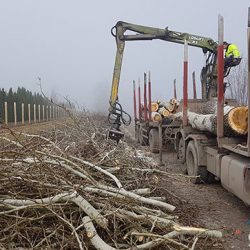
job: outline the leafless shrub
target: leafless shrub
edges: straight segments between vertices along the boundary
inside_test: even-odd
[[[55,129],[34,134],[16,133],[2,133],[0,138],[0,249],[15,249],[19,248],[34,249],[144,249],[152,248],[161,249],[187,249],[196,247],[198,249],[222,249],[221,244],[213,238],[221,237],[221,233],[217,231],[198,228],[182,227],[176,215],[172,213],[179,201],[171,206],[169,197],[156,189],[160,179],[171,180],[171,175],[161,171],[142,154],[130,147],[124,142],[117,145],[112,141],[105,140],[105,130],[106,122],[104,118],[100,116],[93,117],[86,112],[78,113],[77,119],[58,123]],[[175,182],[179,176],[174,176]]]

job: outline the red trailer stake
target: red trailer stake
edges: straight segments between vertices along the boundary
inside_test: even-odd
[[[183,88],[183,126],[187,126],[188,124],[187,110],[188,92],[187,93],[188,89],[188,45],[186,40],[185,39],[184,48],[184,71]]]
[[[142,114],[141,105],[141,95],[140,84],[140,80],[138,80],[138,99],[139,103],[138,107],[139,115],[138,115],[140,122],[141,120],[141,114],[142,116],[141,112]]]
[[[152,104],[151,95],[151,83],[150,70],[149,72],[148,87],[148,92],[149,106],[149,118],[150,122],[152,118],[151,115],[152,111],[151,110],[151,102]]]
[[[176,86],[176,79],[174,79],[174,97],[177,101],[177,97]]]
[[[250,98],[250,8],[249,6],[248,13],[248,28],[247,32],[248,36],[247,38],[248,52],[248,117],[250,117],[250,106],[249,108],[250,104],[249,102]],[[250,152],[250,125],[248,125],[248,137],[247,144],[248,152]],[[248,124],[250,123],[248,119]]]
[[[133,85],[134,99],[134,118],[136,123],[137,119],[137,108],[136,105],[137,107],[136,102],[136,93],[135,82],[133,79]]]
[[[218,81],[217,85],[218,87],[217,91],[218,93],[217,112],[217,136],[218,144],[220,147],[219,138],[223,137],[224,132],[223,129],[223,120],[224,112],[223,108],[224,104],[224,59],[223,36],[224,26],[223,28],[224,22],[223,17],[219,15],[218,20],[218,38],[219,44],[217,50],[218,59],[217,57],[218,63],[217,67],[218,73]]]
[[[193,79],[193,99],[197,99],[196,85],[195,73],[194,71],[192,75]]]
[[[144,73],[144,119],[145,121],[149,120],[147,118],[147,86],[146,77],[146,73]]]

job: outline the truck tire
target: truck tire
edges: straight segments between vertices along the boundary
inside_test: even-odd
[[[151,152],[154,153],[159,153],[159,134],[158,129],[151,129],[149,133],[149,147]]]
[[[188,144],[186,152],[186,160],[187,172],[189,176],[197,176],[199,177],[194,177],[190,179],[192,183],[196,184],[205,183],[208,181],[208,172],[206,168],[206,166],[198,166],[198,158],[195,146],[193,141],[190,141]]]
[[[185,152],[186,154],[185,147],[185,142],[182,136],[181,137],[178,144],[177,153],[177,158],[180,163],[184,163],[185,161]]]

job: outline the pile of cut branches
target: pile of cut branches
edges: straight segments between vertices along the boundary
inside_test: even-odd
[[[157,196],[157,177],[154,173],[155,165],[124,142],[117,145],[112,141],[104,140],[106,124],[102,117],[97,116],[93,117],[85,113],[72,122],[60,122],[52,131],[41,131],[35,134],[9,132],[1,134],[0,141],[0,249],[104,249],[164,249],[212,249],[222,249],[218,239],[222,237],[221,232],[207,229],[182,226],[174,212],[176,207],[168,202],[165,196]]]

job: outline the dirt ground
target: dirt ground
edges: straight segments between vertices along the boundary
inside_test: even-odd
[[[178,214],[178,206],[182,210],[179,214],[183,214],[183,210],[187,210],[186,218],[182,218],[185,222],[185,224],[204,227],[211,229],[221,230],[224,236],[222,242],[225,249],[231,249],[244,250],[250,249],[250,208],[246,206],[243,202],[223,188],[219,182],[212,184],[202,184],[196,185],[191,183],[187,177],[183,176],[181,182],[179,178],[171,178],[160,176],[160,180],[159,187],[167,193],[166,196],[172,196],[173,200],[180,200],[176,204]],[[181,174],[185,171],[185,166],[177,162],[176,153],[172,150],[171,152],[164,151],[163,156],[163,166],[158,165],[160,169],[173,174]],[[152,157],[157,162],[159,162],[159,158],[158,154],[152,154],[147,146],[143,147],[134,142],[130,142],[139,150],[143,150],[146,155]],[[127,131],[130,137],[134,138],[133,135],[133,129],[129,128]]]
[[[180,218],[183,225],[192,226],[203,227],[211,229],[221,230],[224,235],[222,242],[224,249],[235,249],[244,250],[250,249],[250,240],[249,236],[250,232],[250,208],[245,206],[245,204],[236,197],[225,190],[220,184],[221,183],[193,185],[186,176],[174,178],[174,174],[183,174],[185,169],[184,165],[177,162],[176,155],[173,150],[169,152],[165,151],[163,155],[163,166],[158,165],[159,169],[171,173],[170,177],[163,175],[158,175],[159,181],[158,189],[177,207],[176,213]],[[159,160],[158,154],[152,154],[147,146],[143,147],[135,143],[133,132],[133,126],[126,130],[127,138],[127,142],[138,150],[142,150],[145,155],[152,157],[156,164]],[[43,123],[43,124],[20,127],[14,131],[27,131],[31,132],[39,130],[47,130],[55,125],[52,123]],[[211,246],[211,249],[218,249],[218,248]],[[7,130],[1,130],[1,132],[5,132]]]

